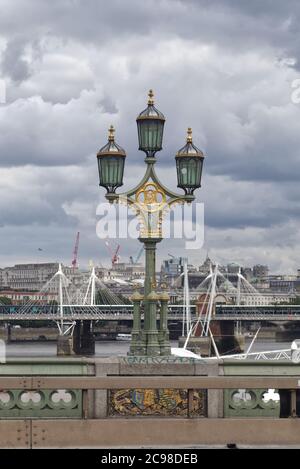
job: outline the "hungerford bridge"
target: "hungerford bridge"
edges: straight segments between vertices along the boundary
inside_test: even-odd
[[[0,321],[55,320],[53,321],[86,320],[96,321],[103,320],[131,320],[133,317],[133,304],[127,299],[116,294],[107,287],[95,274],[95,269],[93,269],[87,284],[82,286],[82,289],[77,289],[63,272],[60,265],[59,270],[45,285],[40,292],[35,294],[36,300],[27,302],[24,304],[13,305],[0,303]],[[169,305],[169,316],[174,319],[181,320],[183,315],[183,309],[187,306],[183,305]],[[43,298],[47,298],[47,293],[51,293],[51,297],[56,299],[50,301]],[[195,306],[190,305],[191,314],[195,316]]]
[[[23,305],[6,305],[0,304],[0,321],[23,321],[49,320],[57,321],[61,319],[84,320],[98,321],[129,320],[133,319],[133,306],[130,304],[101,304],[93,306],[85,305],[32,305],[27,307],[25,311]],[[300,305],[247,306],[243,305],[217,305],[215,307],[215,313],[212,320],[225,321],[296,321],[300,321]],[[170,320],[176,320],[181,321],[184,313],[185,305],[175,304],[168,305],[168,316]],[[192,320],[196,318],[196,305],[190,305],[191,315]],[[160,318],[158,313],[157,318]]]
[[[58,328],[58,354],[76,353],[93,355],[95,350],[95,341],[93,333],[93,323],[100,321],[133,321],[133,305],[126,299],[122,299],[108,288],[96,275],[94,268],[88,280],[82,291],[75,288],[74,284],[68,279],[60,266],[58,272],[49,280],[41,291],[36,294],[36,298],[46,298],[45,293],[51,293],[56,300],[43,305],[44,300],[35,300],[22,305],[10,305],[0,304],[0,321],[7,324],[8,331],[10,331],[9,323],[15,321],[54,321]],[[239,273],[238,288],[229,283],[226,278],[222,285],[219,277],[223,276],[216,266],[197,290],[202,294],[203,301],[199,304],[194,305],[190,304],[190,296],[188,282],[187,270],[185,266],[184,273],[183,304],[168,304],[168,319],[173,322],[177,322],[182,325],[182,335],[188,339],[199,335],[199,324],[202,336],[209,336],[211,332],[210,326],[211,320],[220,325],[220,338],[224,336],[234,336],[234,327],[237,334],[241,333],[241,321],[266,321],[271,322],[282,321],[300,321],[300,306],[265,305],[253,306],[242,304],[251,294],[258,294],[251,285],[247,285],[245,280]],[[232,302],[235,296],[235,304],[217,304],[220,292]],[[142,311],[140,320],[144,320]]]
[[[35,297],[46,297],[45,293],[51,292],[57,301],[48,302],[42,300],[29,301],[25,304],[19,305],[9,305],[0,303],[0,321],[6,321],[51,320],[55,321],[86,320],[94,321],[131,320],[133,316],[133,305],[113,292],[97,277],[93,268],[87,284],[83,285],[84,291],[76,289],[72,283],[63,272],[60,265],[59,270],[45,285]],[[236,289],[220,272],[216,266],[214,271],[210,273],[197,289],[199,294],[205,294],[207,299],[207,307],[197,308],[196,304],[190,304],[190,297],[186,270],[184,281],[183,304],[169,304],[168,309],[169,319],[191,322],[201,315],[206,322],[212,319],[223,321],[277,321],[300,320],[300,305],[248,305],[244,303],[250,295],[261,295],[239,274],[238,285]],[[219,294],[230,296],[231,302],[235,296],[235,304],[223,304],[213,303]],[[217,284],[220,277],[224,277],[224,283]],[[101,304],[96,304],[96,299],[100,300]],[[210,303],[214,307],[209,311]],[[206,302],[204,298],[204,307]]]

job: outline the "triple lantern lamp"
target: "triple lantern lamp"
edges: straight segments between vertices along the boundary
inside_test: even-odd
[[[163,135],[165,120],[164,116],[154,105],[154,96],[151,89],[148,95],[148,105],[146,109],[140,113],[136,120],[137,121],[139,149],[147,154],[145,161],[150,164],[156,162],[155,154],[162,149]],[[112,125],[109,130],[108,143],[100,149],[97,155],[99,173],[100,185],[106,188],[108,194],[115,194],[116,189],[123,185],[123,179],[126,153],[124,149],[115,142],[115,130]],[[175,158],[176,162],[178,186],[184,190],[186,195],[192,195],[195,190],[201,186],[201,179],[204,156],[203,152],[193,144],[191,128],[188,127],[186,143],[176,154]]]

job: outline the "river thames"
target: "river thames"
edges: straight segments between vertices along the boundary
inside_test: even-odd
[[[14,342],[6,345],[6,357],[47,357],[56,356],[56,342],[53,341],[49,342],[38,341],[36,342]],[[97,341],[95,347],[95,356],[100,357],[119,356],[126,355],[129,349],[130,341]],[[264,340],[262,341],[257,340],[253,346],[251,351],[255,352],[273,350],[287,349],[291,347],[291,342],[276,342]],[[178,347],[178,341],[171,341],[171,347]],[[246,340],[246,344],[245,351],[250,343],[250,339]]]

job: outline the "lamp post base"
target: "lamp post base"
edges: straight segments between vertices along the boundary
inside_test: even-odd
[[[158,356],[161,354],[160,351],[160,346],[158,338],[158,332],[154,330],[152,331],[150,330],[145,333],[146,343],[146,355],[149,356]]]
[[[147,347],[146,356],[152,357],[156,356],[160,356],[161,354],[160,347],[158,346],[149,346]]]
[[[144,345],[141,332],[139,331],[132,331],[130,349],[127,355],[132,356],[142,356],[146,355],[146,348]]]
[[[73,336],[65,336],[59,335],[57,339],[57,356],[66,356],[75,355],[73,340]]]
[[[160,330],[159,335],[160,355],[164,356],[171,355],[171,348],[169,340],[169,331],[167,330],[163,331],[161,331]]]

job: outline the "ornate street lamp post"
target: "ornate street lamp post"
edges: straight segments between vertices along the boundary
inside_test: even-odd
[[[135,293],[132,298],[134,313],[134,317],[130,350],[130,355],[144,355],[153,356],[170,354],[169,333],[167,323],[168,302],[169,298],[166,292],[158,292],[156,285],[156,273],[155,260],[156,246],[162,239],[162,225],[163,213],[175,203],[190,203],[195,199],[194,191],[201,186],[201,178],[204,155],[192,142],[192,132],[189,127],[186,145],[178,151],[175,158],[177,170],[178,186],[184,190],[185,194],[178,194],[167,189],[159,180],[155,172],[156,153],[162,149],[163,133],[165,119],[163,115],[154,105],[153,93],[150,89],[147,108],[138,115],[137,120],[139,149],[145,152],[146,171],[144,176],[137,186],[124,193],[116,194],[116,189],[123,185],[123,176],[126,153],[115,141],[113,126],[109,130],[108,142],[97,154],[100,184],[107,189],[106,198],[112,203],[117,202],[124,203],[134,210],[140,221],[140,228],[139,241],[144,244],[145,254],[145,275],[144,294]],[[144,313],[144,328],[142,329],[141,314]],[[159,330],[157,326],[157,316],[159,310]]]

